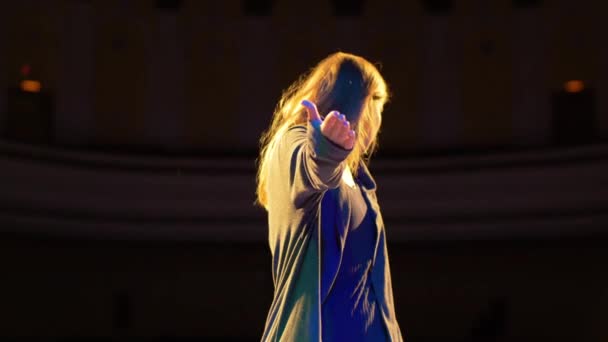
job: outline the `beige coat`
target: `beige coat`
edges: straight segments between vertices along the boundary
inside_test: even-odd
[[[314,128],[310,122],[305,125],[297,125],[290,128],[280,139],[270,160],[268,180],[269,228],[269,243],[272,255],[272,270],[275,292],[263,332],[262,341],[321,341],[322,318],[321,309],[339,269],[350,217],[350,192],[346,191],[342,176],[345,166],[343,162],[350,152],[335,144],[322,135],[319,128]],[[372,285],[376,294],[381,315],[391,341],[404,341],[395,314],[385,229],[375,193],[376,184],[365,164],[361,163],[358,171],[364,195],[370,203],[377,229],[377,238],[372,267]]]

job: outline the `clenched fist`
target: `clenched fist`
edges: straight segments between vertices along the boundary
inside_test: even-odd
[[[316,104],[308,100],[302,101],[302,105],[306,107],[308,115],[308,119],[314,127],[320,127],[322,134],[331,141],[345,149],[349,150],[354,147],[355,139],[355,131],[351,129],[350,122],[346,120],[345,115],[340,113],[337,111],[332,111],[325,116],[324,119],[321,119]]]

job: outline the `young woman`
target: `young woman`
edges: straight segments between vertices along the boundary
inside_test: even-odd
[[[376,184],[366,165],[376,147],[383,107],[388,99],[387,85],[375,66],[360,56],[338,52],[326,58],[286,90],[277,106],[269,129],[262,135],[257,178],[257,203],[268,211],[269,243],[272,256],[272,272],[275,292],[262,336],[262,341],[403,341],[395,313],[385,230],[375,192]]]

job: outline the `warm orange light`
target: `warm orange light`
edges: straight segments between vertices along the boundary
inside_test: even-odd
[[[580,80],[572,80],[565,82],[564,87],[565,91],[569,93],[577,93],[581,92],[584,88],[584,82]]]
[[[27,92],[36,93],[40,92],[41,88],[41,84],[39,81],[31,80],[22,80],[20,86],[21,86],[21,90]]]

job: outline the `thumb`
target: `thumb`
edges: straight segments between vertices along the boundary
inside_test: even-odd
[[[307,108],[308,118],[309,121],[314,124],[318,124],[320,125],[322,121],[315,103],[311,101],[307,100],[304,100],[300,103]]]

